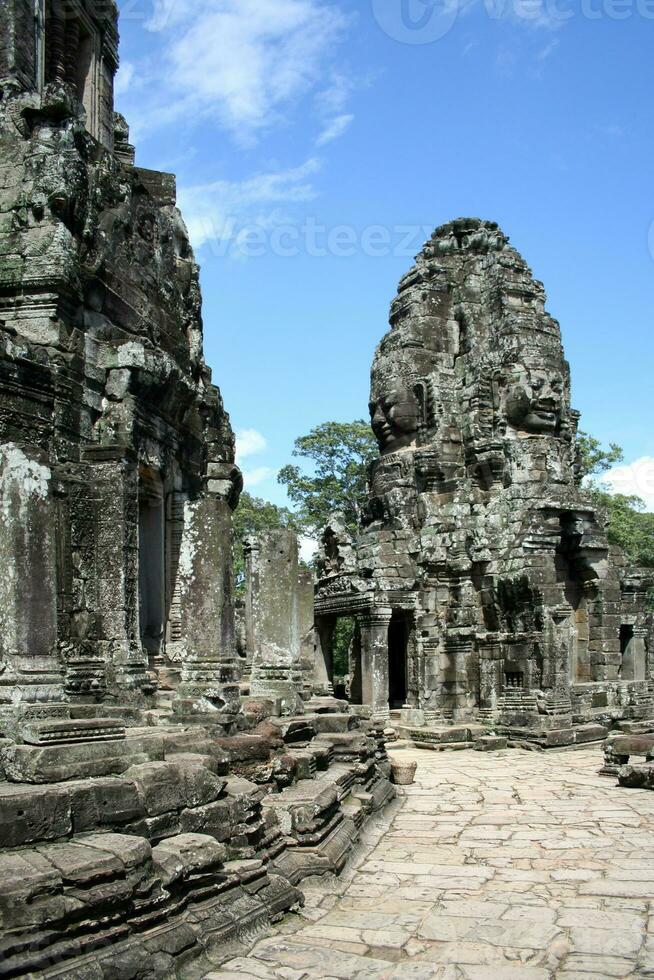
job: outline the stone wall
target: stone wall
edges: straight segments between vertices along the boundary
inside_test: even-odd
[[[238,677],[233,630],[231,568],[231,510],[236,506],[241,486],[229,420],[203,357],[199,275],[182,218],[176,207],[174,177],[133,167],[125,120],[115,118],[117,155],[112,153],[114,126],[111,84],[115,68],[116,16],[114,4],[49,4],[44,24],[24,23],[19,2],[2,5],[3,43],[26,51],[34,43],[48,63],[45,79],[19,76],[5,56],[3,77],[10,75],[0,107],[0,152],[3,162],[0,241],[0,442],[2,446],[0,551],[21,577],[5,583],[1,646],[0,705],[61,699],[62,689],[73,701],[142,701],[151,696],[161,671],[175,683],[181,682],[179,711],[217,712],[230,725],[238,713]],[[103,52],[106,83],[90,130],[90,110],[75,80],[75,43],[84,35]],[[111,109],[111,140],[103,136],[101,103]]]
[[[232,578],[233,513],[242,487],[230,422],[203,356],[199,273],[176,200],[173,176],[136,168],[126,120],[112,114],[117,12],[112,0],[53,0],[35,5],[0,1],[0,798],[0,976],[139,978],[205,976],[304,899],[296,885],[307,875],[340,873],[367,819],[393,797],[382,732],[350,714],[331,698],[309,703],[313,581],[298,569],[297,538],[291,533],[265,539],[252,551],[249,637],[255,641],[253,680],[271,694],[242,712]],[[278,701],[285,718],[271,718]]]

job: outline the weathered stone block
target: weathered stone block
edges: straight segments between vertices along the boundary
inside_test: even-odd
[[[577,727],[576,730],[575,740],[577,744],[582,744],[591,742],[604,740],[608,734],[608,729],[601,725],[595,724],[590,724]]]
[[[147,735],[131,738],[123,741],[101,742],[47,746],[10,745],[1,750],[2,764],[9,780],[16,782],[37,783],[60,782],[88,777],[122,774],[132,765],[163,758],[163,747],[160,737]]]
[[[483,736],[475,741],[473,748],[478,751],[495,751],[505,749],[507,748],[508,740],[506,737],[492,736]]]
[[[165,886],[169,886],[181,879],[187,878],[191,875],[215,873],[220,871],[227,857],[227,849],[210,836],[196,834],[182,834],[162,842],[152,849],[152,857],[155,870],[161,875]]]
[[[173,811],[178,811],[187,806],[194,807],[201,806],[214,801],[221,795],[225,782],[200,764],[170,761],[149,763],[131,767],[124,776],[136,785],[140,799],[148,816],[153,817]]]
[[[137,820],[145,815],[145,808],[139,796],[136,784],[128,778],[101,778],[65,784],[65,790],[71,806],[73,829],[75,834],[107,827],[116,828]]]
[[[575,738],[575,730],[571,728],[567,729],[557,729],[549,731],[545,734],[544,742],[547,747],[560,747],[574,744]]]
[[[225,801],[217,801],[203,806],[185,809],[179,816],[180,833],[202,834],[211,836],[221,842],[229,841],[231,833],[231,822],[230,818],[231,810],[229,803]]]
[[[6,847],[18,847],[26,844],[66,837],[73,831],[73,822],[70,801],[67,794],[54,787],[39,787],[11,785],[0,785],[0,825],[2,829],[2,844]]]
[[[654,763],[650,764],[630,765],[625,765],[619,768],[618,773],[618,780],[620,785],[631,788],[654,789]]]

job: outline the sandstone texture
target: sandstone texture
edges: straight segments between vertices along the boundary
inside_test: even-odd
[[[381,719],[401,710],[393,719],[415,728],[445,726],[461,721],[474,721],[551,745],[576,743],[578,727],[595,722],[598,740],[615,721],[652,715],[651,619],[647,610],[648,574],[627,566],[624,555],[607,542],[605,516],[596,511],[579,483],[576,443],[579,415],[570,405],[570,371],[564,355],[559,325],[545,309],[545,291],[498,225],[476,219],[459,219],[436,230],[401,283],[390,313],[391,328],[376,351],[371,374],[370,416],[380,451],[370,470],[370,491],[357,538],[351,541],[338,514],[324,530],[321,578],[316,591],[317,622],[323,651],[322,681],[327,687],[332,677],[331,639],[337,617],[354,617],[357,626],[350,652],[349,697]]]
[[[250,623],[258,655],[242,658],[236,638],[232,573],[232,516],[242,489],[229,418],[204,359],[199,272],[176,200],[174,177],[136,167],[127,124],[113,109],[113,79],[117,64],[117,8],[113,0],[2,0],[0,9],[0,648],[0,976],[142,980],[200,976],[223,956],[246,949],[290,908],[301,906],[304,877],[341,872],[367,821],[393,797],[382,730],[329,697],[312,701],[313,578],[298,569],[296,535],[252,545],[265,563]],[[241,700],[242,669],[252,665],[261,697]]]

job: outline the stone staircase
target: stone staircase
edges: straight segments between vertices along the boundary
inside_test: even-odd
[[[0,915],[3,925],[0,947],[0,977],[162,977],[177,976],[184,965],[210,951],[252,939],[303,898],[297,886],[307,875],[340,873],[368,818],[394,797],[382,730],[344,711],[341,703],[328,699],[308,705],[309,714],[292,718],[270,718],[248,733],[226,737],[202,727],[171,724],[155,730],[120,725],[86,726],[99,736],[96,742],[67,741],[58,737],[75,726],[41,728],[46,745],[1,744],[0,760],[8,780],[0,783],[0,822],[6,831],[0,862]],[[19,749],[32,750],[28,761],[16,762]],[[116,734],[105,742],[101,732]]]

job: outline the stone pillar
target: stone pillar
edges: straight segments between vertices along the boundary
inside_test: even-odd
[[[0,620],[0,708],[22,702],[35,703],[63,701],[63,670],[57,652],[57,632],[55,510],[50,491],[51,471],[41,451],[11,443],[0,445]]]
[[[317,658],[317,650],[318,646],[315,625],[314,599],[315,587],[313,574],[310,569],[304,568],[299,571],[298,582],[298,625],[300,641],[300,662],[303,673],[303,699],[308,700],[313,692],[314,684],[315,665]]]
[[[248,633],[253,653],[250,692],[252,696],[281,700],[283,713],[294,713],[302,708],[300,693],[302,678],[300,661],[301,649],[299,619],[298,542],[296,532],[285,529],[265,533],[249,541],[247,548],[246,577],[248,620]]]
[[[182,537],[177,575],[181,640],[179,647],[181,663],[181,680],[173,706],[176,716],[229,727],[235,721],[240,711],[239,679],[240,675],[235,636],[232,579],[232,546],[233,542],[232,511],[224,497],[208,493],[199,499],[185,501]]]
[[[64,83],[66,79],[66,24],[62,4],[55,2],[50,6],[50,17],[46,19],[46,48],[48,59],[48,76],[47,81],[59,83]]]
[[[36,10],[34,0],[4,0],[0,5],[0,78],[3,82],[19,88],[38,88],[39,78],[37,52],[37,40],[35,36],[35,13],[39,18],[42,31],[42,18],[39,3]]]
[[[389,666],[388,631],[393,611],[388,607],[379,607],[361,616],[360,620],[361,634],[361,672],[362,704],[370,708],[372,717],[383,721],[390,717],[389,700]]]
[[[244,544],[244,557],[246,590],[245,595],[245,634],[247,670],[250,676],[257,642],[257,632],[260,613],[259,612],[260,589],[259,576],[259,539],[253,536],[245,539]]]
[[[646,646],[647,634],[647,628],[634,627],[633,635],[628,644],[622,659],[622,667],[620,675],[621,680],[645,681],[647,677],[647,650]]]
[[[480,685],[479,698],[479,708],[485,711],[492,711],[496,709],[498,698],[502,695],[503,679],[501,675],[501,664],[502,654],[500,644],[493,641],[487,641],[481,640],[479,648],[479,681]]]
[[[362,675],[361,652],[361,633],[359,621],[355,621],[355,626],[353,635],[349,650],[349,672],[350,676],[349,691],[349,699],[350,703],[358,705],[362,703]]]
[[[139,590],[138,467],[136,454],[127,447],[98,445],[86,448],[81,475],[87,479],[70,486],[71,546],[73,553],[73,604],[67,656],[67,693],[76,699],[86,700],[106,694],[114,702],[137,700],[152,690],[147,654],[141,644],[138,612]]]

